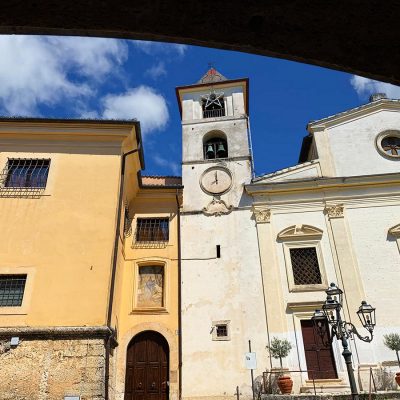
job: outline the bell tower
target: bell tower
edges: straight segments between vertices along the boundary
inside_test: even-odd
[[[243,184],[250,182],[252,175],[252,164],[249,132],[248,127],[248,78],[228,80],[214,68],[210,68],[202,78],[194,85],[180,87],[176,89],[182,120],[183,141],[182,164],[182,177],[185,188],[184,211],[194,211],[203,210],[213,200],[221,205],[221,213],[225,204],[227,208],[237,206],[243,194]]]
[[[183,206],[181,212],[181,287],[182,393],[183,399],[199,398],[217,400],[232,393],[239,383],[241,393],[247,397],[251,396],[248,371],[244,367],[244,354],[248,351],[249,339],[260,360],[266,358],[265,349],[266,328],[257,235],[254,218],[251,208],[252,203],[243,186],[252,179],[252,162],[248,118],[248,78],[229,80],[212,67],[196,84],[176,88],[182,118],[183,146],[182,175],[183,183]],[[256,376],[262,373],[261,369],[255,372]]]

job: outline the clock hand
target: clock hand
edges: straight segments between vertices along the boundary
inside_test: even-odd
[[[215,183],[218,184],[217,170],[216,172],[215,170]]]

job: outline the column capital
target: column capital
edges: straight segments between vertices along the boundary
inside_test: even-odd
[[[325,206],[325,213],[328,215],[329,219],[334,218],[343,218],[344,216],[344,205],[342,204],[330,204]]]
[[[271,210],[267,208],[263,208],[255,207],[253,209],[253,213],[257,224],[258,223],[270,223],[271,214]]]

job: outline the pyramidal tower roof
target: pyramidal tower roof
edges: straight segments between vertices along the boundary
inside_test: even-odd
[[[214,68],[212,66],[202,77],[197,83],[198,84],[204,84],[215,83],[229,80]]]

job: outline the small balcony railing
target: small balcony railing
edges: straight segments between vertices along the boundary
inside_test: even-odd
[[[225,113],[225,109],[223,108],[219,109],[209,110],[203,110],[203,118],[209,118],[222,117],[226,115]]]

